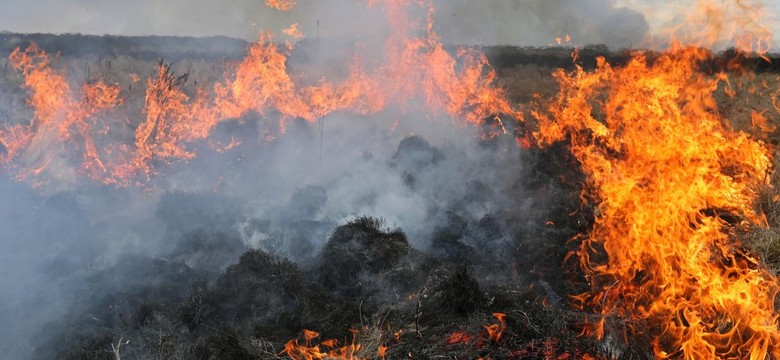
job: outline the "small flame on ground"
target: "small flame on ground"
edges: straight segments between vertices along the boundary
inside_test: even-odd
[[[334,339],[325,340],[316,345],[311,342],[320,336],[318,332],[307,330],[303,330],[303,335],[304,343],[302,344],[296,339],[288,341],[280,355],[284,354],[295,360],[364,360],[368,359],[359,355],[367,352],[361,344],[357,343],[358,331],[351,330],[352,336],[352,340],[350,344],[337,348],[339,342]],[[387,346],[379,345],[376,351],[376,356],[382,359],[386,358]],[[320,346],[332,349],[325,351],[321,350]]]
[[[493,317],[500,322],[497,324],[485,325],[484,327],[488,333],[488,338],[493,342],[498,342],[500,339],[503,333],[506,328],[505,315],[504,313],[493,313]]]

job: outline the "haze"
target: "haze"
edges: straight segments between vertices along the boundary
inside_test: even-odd
[[[167,1],[141,0],[131,2],[115,0],[5,0],[0,3],[0,30],[15,32],[70,33],[129,35],[163,35],[196,36],[223,35],[254,40],[260,30],[279,30],[297,22],[307,36],[316,36],[318,29],[321,36],[350,36],[357,33],[368,38],[377,29],[376,21],[381,19],[376,10],[366,11],[363,0],[299,0],[295,9],[286,14],[266,7],[263,0],[234,0],[228,3],[209,0],[171,0]],[[603,43],[613,47],[641,47],[644,38],[674,20],[689,1],[649,0],[488,0],[435,0],[437,11],[437,31],[447,43],[466,44],[506,44],[526,46],[542,46],[552,44],[557,35],[570,34],[576,45]],[[780,8],[780,0],[765,1],[765,5],[776,13]],[[772,25],[776,33],[780,28],[775,21]]]

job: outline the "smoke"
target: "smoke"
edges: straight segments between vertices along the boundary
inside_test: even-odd
[[[453,217],[474,223],[498,213],[507,222],[524,218],[530,228],[544,223],[544,206],[524,192],[524,152],[516,146],[511,134],[485,141],[479,129],[459,124],[457,120],[420,113],[388,113],[367,117],[333,114],[320,120],[322,124],[294,123],[276,141],[264,142],[265,128],[276,122],[273,113],[262,119],[257,114],[222,123],[212,138],[239,139],[242,145],[218,154],[206,142],[194,144],[201,156],[163,168],[146,189],[117,189],[83,181],[45,193],[4,177],[0,182],[0,231],[6,235],[0,238],[0,287],[1,354],[17,359],[28,357],[53,332],[62,331],[57,319],[81,311],[102,300],[82,298],[88,289],[103,289],[102,295],[123,287],[126,279],[142,282],[143,269],[123,265],[123,281],[97,276],[127,257],[140,256],[183,262],[192,268],[209,265],[219,271],[246,248],[262,248],[304,263],[318,255],[333,227],[362,215],[384,218],[390,227],[402,227],[414,248],[427,249],[436,230],[452,225]],[[107,33],[117,34],[228,35],[253,39],[260,28],[283,28],[296,21],[309,36],[350,37],[380,45],[386,30],[380,8],[365,10],[362,1],[301,1],[291,13],[279,13],[266,8],[261,1],[242,0],[229,4],[205,0],[128,2],[83,0],[4,3],[0,19],[12,31]],[[466,0],[441,2],[435,27],[446,43],[544,45],[558,34],[569,33],[579,42],[626,46],[643,37],[648,26],[640,14],[616,7],[613,1],[588,2],[588,7],[577,1],[527,2],[505,1],[475,2]],[[208,257],[210,236],[216,232],[241,243],[221,248],[232,257]],[[323,69],[315,60],[310,64],[326,75],[339,69]],[[496,247],[510,239],[503,233],[496,235]],[[296,64],[296,71],[305,72],[307,63]]]
[[[625,7],[618,7],[615,0],[577,1],[573,0],[529,1],[495,0],[488,2],[477,2],[465,0],[442,0],[436,2],[439,13],[437,20],[437,30],[447,42],[473,44],[505,44],[535,46],[543,46],[555,43],[555,38],[570,35],[575,44],[605,44],[614,48],[621,48],[640,44],[650,27],[642,14]]]
[[[0,192],[4,200],[0,206],[0,229],[5,234],[0,240],[4,252],[0,257],[0,304],[0,318],[2,322],[0,348],[3,358],[21,359],[38,344],[43,326],[62,317],[77,300],[86,283],[86,276],[96,269],[114,261],[118,257],[140,247],[150,249],[159,245],[159,223],[148,215],[150,203],[136,189],[126,192],[95,188],[55,193],[51,195],[44,195],[4,176],[0,181]]]
[[[0,7],[0,20],[6,30],[20,32],[73,32],[93,34],[206,36],[223,35],[253,40],[259,31],[265,29],[277,31],[298,22],[301,30],[309,37],[317,36],[375,39],[376,32],[383,20],[378,8],[366,12],[365,2],[360,0],[340,0],[328,1],[300,0],[294,9],[286,13],[267,8],[261,0],[241,0],[225,3],[206,0],[140,1],[135,2],[80,0],[58,1],[48,0],[32,3],[16,0],[4,2]],[[616,0],[579,1],[575,0],[529,1],[501,0],[479,1],[461,0],[437,0],[436,31],[442,35],[445,43],[464,44],[542,46],[554,43],[556,36],[571,35],[576,44],[603,44],[617,48],[639,45],[647,33],[649,26],[643,15],[629,8],[618,6]]]
[[[513,140],[482,142],[474,129],[452,125],[451,119],[429,120],[421,114],[407,115],[392,132],[387,130],[386,119],[365,119],[335,116],[326,119],[321,150],[317,126],[301,123],[273,143],[247,143],[229,154],[207,156],[170,168],[158,190],[114,189],[88,183],[47,196],[7,178],[0,186],[4,201],[0,206],[3,255],[0,270],[1,301],[0,320],[4,322],[0,352],[22,360],[61,328],[58,320],[103,301],[100,297],[85,299],[85,292],[104,296],[144,281],[132,274],[143,274],[142,265],[122,265],[121,280],[98,275],[128,257],[139,256],[181,261],[195,269],[209,265],[208,271],[216,272],[235,261],[244,248],[260,248],[305,263],[318,255],[332,229],[362,214],[385,219],[389,226],[403,228],[415,248],[428,249],[434,231],[446,226],[448,212],[474,223],[488,215],[522,207],[525,196],[516,189],[524,174],[522,153]],[[198,240],[197,232],[227,234],[214,240]],[[219,244],[233,238],[240,239],[243,245]],[[244,135],[246,140],[260,134]],[[202,241],[217,241],[209,246]]]

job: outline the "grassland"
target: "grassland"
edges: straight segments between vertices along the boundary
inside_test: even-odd
[[[182,38],[138,38],[0,34],[0,124],[18,125],[28,123],[35,115],[26,102],[28,95],[22,86],[23,78],[9,63],[7,56],[17,47],[23,48],[34,42],[53,55],[52,68],[67,74],[71,89],[78,89],[82,84],[99,80],[120,86],[124,100],[121,106],[131,129],[142,119],[146,80],[161,61],[172,63],[175,74],[190,74],[182,89],[193,97],[199,88],[209,88],[230,73],[232,64],[242,58],[247,42],[223,38],[200,39]],[[202,293],[192,292],[181,313],[172,312],[169,318],[158,316],[147,321],[147,313],[166,313],[155,305],[141,304],[133,315],[140,325],[132,324],[134,332],[141,327],[144,342],[162,349],[174,349],[176,341],[186,344],[188,333],[178,330],[192,325],[193,329],[209,316],[210,306],[219,307],[224,297],[239,288],[230,284],[251,280],[251,276],[238,275],[261,269],[258,273],[289,273],[289,284],[264,284],[281,280],[260,277],[256,284],[244,284],[246,288],[291,288],[289,297],[302,302],[332,296],[324,290],[314,296],[299,288],[297,269],[292,265],[258,254],[248,254],[224,276],[225,283]],[[770,62],[748,58],[747,67],[752,70],[730,74],[728,83],[722,82],[715,95],[719,110],[730,127],[763,140],[773,150],[780,142],[780,113],[776,99],[780,90],[780,58]],[[574,69],[569,48],[533,49],[511,47],[482,48],[496,71],[500,85],[506,89],[511,100],[531,119],[530,112],[541,100],[554,98],[560,89],[552,73],[559,68],[569,71]],[[756,206],[766,218],[766,225],[749,228],[738,234],[750,251],[759,255],[765,266],[780,274],[780,174],[766,174],[770,181],[760,189]],[[509,316],[514,328],[527,330],[528,340],[518,331],[517,344],[543,344],[535,337],[552,336],[566,330],[567,322],[560,320],[565,312],[556,313],[537,306],[519,309]],[[212,334],[205,340],[198,339],[194,353],[212,354],[238,348],[252,348],[258,358],[275,358],[279,352],[261,340],[254,343],[227,330],[214,332],[207,328]],[[293,69],[325,59],[333,73],[343,74],[346,64],[322,53],[320,49],[329,47],[326,39],[319,43],[310,41],[301,43],[289,59],[288,66]],[[595,67],[595,57],[602,56],[618,66],[629,59],[630,51],[614,51],[594,45],[580,51],[579,64],[587,69]],[[364,311],[364,307],[346,302],[343,309],[318,309],[319,303],[302,305],[298,308],[323,313]],[[378,327],[362,334],[362,343],[374,350],[386,334]],[[456,272],[442,277],[442,284],[469,285],[473,282],[469,273]],[[469,317],[470,330],[481,331],[481,326],[492,320],[484,315],[488,309],[480,309]],[[106,341],[115,344],[117,337],[95,337],[94,358],[106,357]],[[514,293],[498,291],[508,309],[527,300]],[[713,74],[725,68],[725,62],[716,56],[711,62],[702,66],[702,73]],[[162,332],[154,332],[147,324],[156,321],[155,327],[170,329],[164,343]],[[756,112],[768,120],[762,128],[754,121]],[[293,334],[306,324],[294,323],[289,331]],[[427,346],[419,339],[408,341],[422,348]],[[376,225],[368,226],[360,231],[377,232]],[[466,286],[466,293],[480,293],[478,284],[475,290]],[[406,314],[416,313],[415,304],[411,303]],[[406,276],[409,267],[393,270]],[[441,293],[458,286],[442,286]],[[236,314],[224,318],[240,318],[240,312],[236,309]],[[406,252],[405,240],[399,242]],[[320,272],[305,273],[313,277]],[[80,354],[74,353],[71,358],[79,358]],[[355,318],[363,318],[359,312]]]

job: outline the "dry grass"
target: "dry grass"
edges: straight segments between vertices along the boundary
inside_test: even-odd
[[[542,99],[552,99],[558,93],[558,84],[552,76],[553,68],[534,65],[527,65],[501,69],[496,72],[501,83],[508,91],[511,100],[516,103],[523,104],[527,104],[532,101],[537,93]]]
[[[764,267],[776,276],[780,275],[780,172],[777,172],[780,161],[776,147],[780,144],[780,111],[777,107],[780,93],[780,76],[774,73],[764,73],[762,74],[747,74],[730,77],[729,82],[722,82],[715,95],[719,111],[733,129],[745,132],[766,143],[775,158],[772,172],[767,174],[766,183],[757,188],[756,211],[765,217],[767,226],[754,226],[740,238],[751,253],[757,255]],[[753,122],[753,113],[758,113],[766,118],[766,126],[762,128]]]
[[[746,233],[741,238],[742,241],[753,254],[757,255],[766,269],[776,276],[780,275],[780,172],[774,172],[769,175],[768,181],[757,190],[757,196],[755,206],[757,212],[765,217],[766,221],[766,226],[754,226]],[[775,160],[775,170],[780,163],[777,158]]]
[[[775,106],[780,87],[780,77],[776,74],[767,73],[755,75],[732,76],[729,83],[723,82],[716,94],[718,109],[734,130],[745,131],[770,144],[780,143],[780,131],[763,131],[755,127],[752,120],[752,112],[757,111],[767,118],[769,124],[780,128],[780,111]],[[101,80],[110,84],[120,84],[129,119],[140,119],[146,85],[145,81],[157,66],[159,60],[144,60],[121,55],[109,57],[59,58],[52,63],[54,69],[61,69],[67,73],[72,89],[77,90],[83,82]],[[771,174],[768,184],[759,189],[756,205],[758,211],[766,216],[768,227],[755,227],[742,236],[742,241],[763,263],[775,276],[780,275],[780,174]],[[558,85],[552,76],[553,68],[539,65],[520,66],[497,69],[498,77],[501,83],[507,90],[511,100],[527,111],[536,98],[553,99],[558,92]],[[32,110],[25,104],[27,93],[21,89],[22,80],[18,72],[9,66],[7,59],[0,58],[0,126],[7,122],[23,124],[33,118]],[[187,94],[194,94],[197,87],[210,91],[211,85],[223,80],[228,66],[219,62],[199,59],[177,61],[173,66],[176,74],[189,73],[190,80],[185,87]],[[355,342],[363,346],[353,355],[363,359],[375,359],[380,346],[394,335],[379,324],[364,327],[356,336]],[[283,359],[271,343],[256,339],[248,348],[258,357],[268,359]],[[353,224],[379,231],[387,231],[381,221],[369,218],[357,218]],[[149,334],[148,342],[156,341],[162,334]],[[480,318],[473,322],[485,323],[486,319]],[[173,339],[177,339],[177,334],[171,331]]]
[[[753,123],[752,116],[754,112],[763,115],[767,120],[767,126],[780,128],[780,109],[776,108],[778,94],[780,96],[780,76],[773,73],[764,73],[762,74],[748,74],[731,76],[728,82],[721,82],[718,90],[715,94],[718,108],[722,115],[735,130],[748,132],[770,144],[777,145],[780,139],[780,132],[776,130],[762,129]]]

